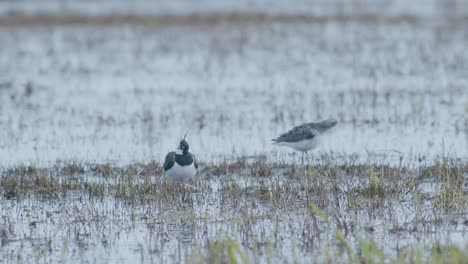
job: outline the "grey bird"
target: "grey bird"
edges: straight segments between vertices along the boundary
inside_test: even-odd
[[[172,181],[177,182],[186,182],[193,178],[197,172],[198,166],[194,156],[188,151],[190,147],[187,141],[185,140],[186,136],[180,141],[177,151],[169,152],[166,156],[164,166],[165,173]]]
[[[287,146],[299,151],[306,153],[310,150],[315,148],[318,144],[320,140],[320,136],[325,132],[337,124],[337,120],[333,119],[328,119],[323,121],[307,123],[297,126],[290,130],[282,134],[278,137],[272,140],[275,145],[283,146]]]

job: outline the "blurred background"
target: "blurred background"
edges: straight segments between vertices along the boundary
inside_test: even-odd
[[[178,141],[188,130],[193,152],[203,161],[263,155],[276,161],[300,158],[291,150],[272,146],[270,140],[293,126],[332,117],[338,119],[339,125],[323,139],[323,143],[314,153],[315,158],[330,156],[347,160],[418,163],[430,161],[443,154],[466,160],[468,150],[468,0],[360,0],[304,1],[229,0],[122,1],[112,0],[90,1],[0,1],[0,163],[7,165],[22,163],[48,164],[60,160],[123,163],[163,159],[165,154],[176,147]]]
[[[202,0],[198,1],[190,0],[100,0],[95,1],[85,0],[2,0],[2,14],[35,14],[42,13],[95,15],[112,14],[161,14],[166,15],[222,13],[227,14],[238,12],[246,13],[253,12],[258,12],[272,14],[287,14],[344,15],[369,14],[380,15],[411,15],[422,16],[466,14],[467,0],[416,0],[412,1],[396,0],[296,0],[289,1],[285,0],[270,1],[266,0],[241,0],[237,1],[223,0]]]

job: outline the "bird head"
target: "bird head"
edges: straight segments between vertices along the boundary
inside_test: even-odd
[[[185,139],[187,134],[185,134],[184,138],[180,141],[178,149],[182,150],[183,154],[184,154],[188,153],[189,147],[190,147],[188,143]]]

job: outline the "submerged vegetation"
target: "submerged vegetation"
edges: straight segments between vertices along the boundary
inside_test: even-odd
[[[108,164],[98,164],[58,163],[49,167],[19,166],[1,171],[0,192],[5,199],[20,199],[32,195],[37,195],[45,198],[64,197],[71,191],[89,192],[90,198],[109,196],[125,200],[145,197],[147,199],[160,199],[157,195],[163,192],[183,191],[196,192],[211,190],[209,180],[216,180],[222,190],[235,196],[240,194],[272,197],[288,193],[313,192],[315,196],[328,195],[330,191],[366,200],[385,199],[395,199],[411,193],[424,191],[424,184],[431,182],[436,188],[433,198],[435,208],[461,210],[466,206],[465,194],[466,196],[468,164],[458,161],[445,159],[423,167],[414,168],[385,165],[369,165],[348,163],[334,164],[329,161],[320,163],[303,165],[280,162],[269,162],[263,156],[255,159],[239,158],[234,161],[225,161],[218,164],[202,164],[193,189],[170,183],[164,176],[164,169],[155,160],[148,163],[137,163],[121,167]]]
[[[304,256],[323,262],[364,262],[459,263],[466,258],[466,240],[456,241],[457,234],[466,235],[468,224],[467,182],[468,164],[458,160],[442,159],[427,166],[415,168],[373,164],[334,163],[329,160],[303,165],[267,161],[263,156],[255,159],[245,158],[213,164],[207,163],[201,165],[196,181],[188,185],[171,183],[164,178],[161,166],[157,161],[120,166],[109,164],[58,163],[48,167],[19,166],[2,171],[0,181],[2,228],[1,233],[4,250],[19,245],[35,248],[32,252],[39,252],[38,244],[28,242],[29,237],[45,241],[49,251],[81,249],[86,250],[98,241],[106,241],[104,246],[118,245],[113,229],[122,228],[128,232],[145,232],[161,243],[159,250],[143,247],[148,254],[160,252],[168,240],[178,244],[176,253],[158,257],[202,263],[254,263],[274,258],[290,262],[304,262]],[[77,221],[90,228],[85,238],[67,242],[65,248],[47,232],[34,232],[27,236],[19,231],[26,225],[33,229],[51,221],[63,223],[47,227],[65,237],[71,232],[80,237],[80,232],[67,225]],[[20,218],[7,208],[14,208],[21,215],[35,207],[33,215]],[[425,236],[427,231],[446,238],[447,242]],[[8,256],[8,251],[0,251],[1,255]]]

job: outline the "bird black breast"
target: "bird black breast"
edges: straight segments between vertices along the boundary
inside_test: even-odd
[[[176,162],[181,166],[187,166],[192,164],[194,160],[191,154],[189,153],[183,155],[179,154],[176,154],[175,157],[175,162]]]

